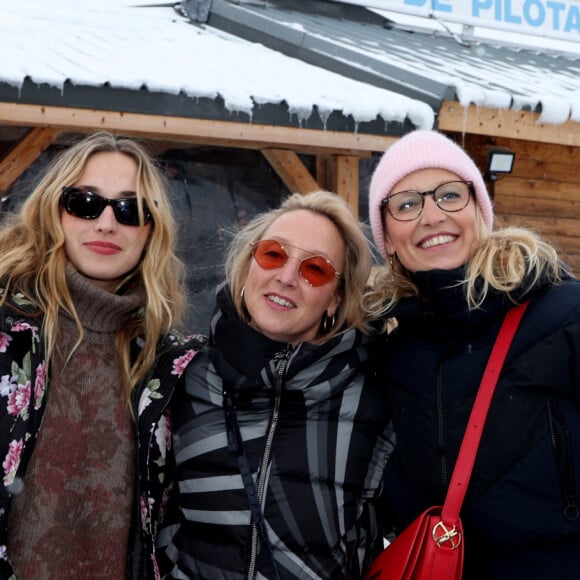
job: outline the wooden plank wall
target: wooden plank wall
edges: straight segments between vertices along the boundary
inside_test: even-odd
[[[493,146],[506,148],[516,153],[512,174],[500,176],[491,186],[494,191],[494,207],[496,215],[496,227],[503,225],[516,225],[530,228],[537,232],[555,245],[564,261],[570,266],[576,275],[580,275],[580,148],[504,138],[492,138],[468,134],[463,141],[467,150],[471,153],[482,170],[486,171],[489,148]]]

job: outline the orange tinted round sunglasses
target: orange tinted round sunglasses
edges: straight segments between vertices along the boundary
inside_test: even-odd
[[[300,260],[299,271],[301,276],[305,282],[314,287],[325,285],[341,275],[336,270],[330,261],[322,255],[314,255]],[[253,257],[261,268],[268,270],[281,268],[285,265],[289,258],[288,254],[284,246],[278,240],[261,240],[256,242],[251,243]],[[288,244],[288,246],[295,247]]]

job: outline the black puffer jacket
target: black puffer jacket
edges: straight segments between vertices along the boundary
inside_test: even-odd
[[[181,523],[161,534],[161,543],[167,553],[171,577],[213,580],[239,580],[247,578],[254,552],[249,506],[235,455],[228,448],[223,389],[234,394],[241,434],[258,490],[264,489],[263,510],[280,579],[359,579],[381,543],[373,502],[378,495],[389,445],[385,437],[386,411],[383,397],[377,386],[364,379],[363,370],[372,341],[356,331],[349,331],[321,345],[302,343],[294,349],[283,343],[272,341],[239,320],[227,294],[221,291],[218,304],[219,311],[213,321],[209,348],[199,353],[186,373],[187,397],[174,399],[174,439],[180,493]],[[267,564],[258,557],[256,578],[271,578]]]
[[[580,575],[580,286],[579,280],[568,280],[557,286],[540,285],[533,293],[531,302],[518,330],[497,385],[462,513],[466,550],[466,579],[577,579]],[[381,366],[389,393],[397,439],[397,449],[388,465],[385,483],[385,516],[400,530],[429,505],[442,504],[477,389],[509,302],[497,294],[488,297],[481,310],[468,311],[461,287],[449,287],[462,277],[463,271],[417,273],[416,280],[424,299],[404,299],[394,313],[400,325],[388,340]]]

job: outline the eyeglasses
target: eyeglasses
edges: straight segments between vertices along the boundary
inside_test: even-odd
[[[61,201],[67,213],[75,217],[91,220],[99,217],[107,206],[111,206],[113,210],[116,220],[121,224],[131,226],[140,226],[139,215],[139,202],[137,197],[131,197],[112,199],[103,197],[93,192],[74,187],[64,187],[61,196]],[[145,200],[142,201],[143,217],[143,222],[146,224],[152,221],[152,216]]]
[[[311,286],[316,287],[324,285],[330,282],[336,277],[340,277],[341,274],[337,272],[331,262],[322,255],[314,255],[300,260],[299,272],[303,279]],[[281,268],[285,265],[289,258],[285,248],[281,243],[275,240],[262,240],[251,243],[252,249],[252,255],[260,267],[267,270]]]
[[[442,184],[433,190],[421,192],[410,190],[395,193],[386,198],[381,201],[381,210],[387,209],[394,219],[401,221],[411,221],[417,219],[423,211],[426,195],[432,195],[434,201],[440,209],[446,212],[456,212],[465,208],[469,202],[470,196],[474,194],[473,182],[469,181],[451,181]]]

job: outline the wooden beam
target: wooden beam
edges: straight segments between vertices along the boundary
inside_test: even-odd
[[[328,180],[328,156],[324,155],[317,154],[315,158],[315,177],[317,181],[320,185],[321,189],[327,190],[329,189]]]
[[[580,176],[578,170],[578,166],[574,164],[546,161],[540,158],[536,159],[525,158],[517,155],[514,164],[513,170],[509,177],[536,180],[544,182],[549,181],[561,183],[580,184]]]
[[[539,159],[548,162],[552,162],[568,164],[580,164],[580,148],[572,146],[567,146],[519,140],[499,138],[494,140],[496,146],[508,148],[516,153],[516,162],[520,159]]]
[[[297,154],[293,151],[274,149],[262,149],[262,153],[267,160],[282,180],[291,193],[297,192],[304,194],[320,189],[319,185],[302,162]]]
[[[516,214],[507,214],[499,212],[498,213],[503,225],[513,225],[531,229],[540,234],[550,239],[558,237],[577,237],[578,233],[578,220],[571,218],[559,218],[548,216],[535,216]]]
[[[451,131],[463,134],[475,134],[565,145],[580,147],[580,123],[572,121],[560,124],[540,123],[540,114],[524,111],[491,109],[474,105],[463,107],[459,102],[444,101],[438,115],[438,129],[447,132]]]
[[[580,198],[573,201],[567,200],[526,197],[525,198],[506,195],[501,196],[496,193],[494,204],[494,211],[505,214],[517,214],[521,216],[527,216],[551,218],[563,218],[568,219],[575,216],[580,216]],[[575,220],[577,229],[580,229],[580,220]]]
[[[572,255],[572,254],[580,256],[580,237],[568,236],[563,236],[551,235],[550,240],[559,252],[566,252],[567,255]]]
[[[168,116],[150,115],[101,110],[7,103],[0,103],[0,125],[34,126],[53,127],[63,130],[81,132],[103,129],[150,139],[160,139],[179,142],[254,149],[272,148],[289,149],[299,152],[313,154],[324,152],[368,157],[373,152],[382,152],[397,140],[388,136],[263,125]]]
[[[50,145],[56,138],[60,132],[58,129],[37,127],[30,130],[8,153],[0,162],[0,192],[6,191],[24,172]]]
[[[263,149],[262,153],[291,192],[307,193],[319,189],[327,189],[337,194],[348,202],[356,216],[358,216],[359,188],[359,161],[357,157],[349,156],[333,156],[325,157],[323,164],[321,155],[317,157],[317,180],[314,179],[297,154],[292,151],[273,149]],[[318,175],[321,168],[326,170],[326,176]],[[324,186],[320,185],[322,180]]]
[[[328,188],[335,192],[349,203],[355,215],[358,216],[359,196],[359,158],[351,156],[333,156],[328,159],[327,172]]]
[[[579,184],[552,181],[516,178],[507,176],[499,178],[495,183],[495,188],[496,198],[503,196],[513,196],[530,200],[535,198],[576,201],[580,200]],[[520,201],[520,203],[525,203],[525,201]]]

